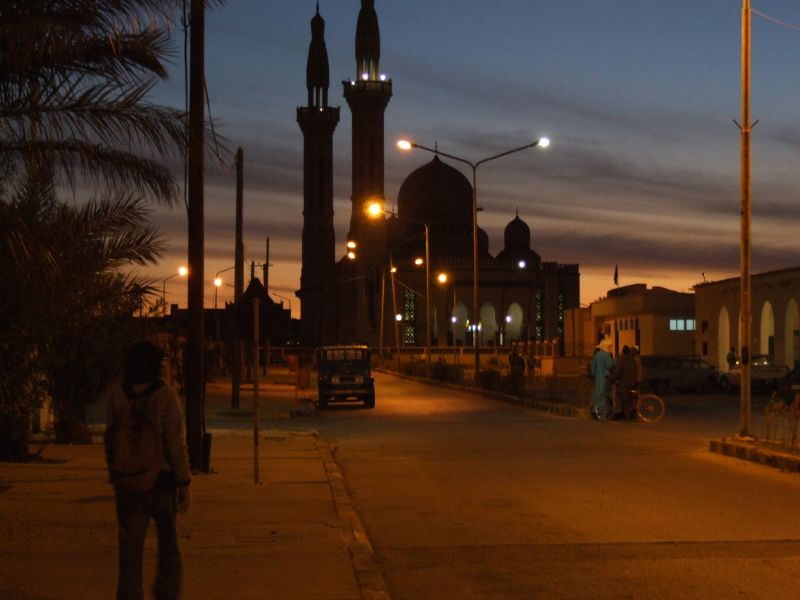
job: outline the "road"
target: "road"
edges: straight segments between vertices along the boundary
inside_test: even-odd
[[[336,446],[336,458],[394,600],[440,598],[800,598],[800,520],[797,515],[800,476],[709,453],[707,441],[739,431],[738,401],[735,396],[668,396],[665,420],[655,425],[556,418],[504,403],[377,374],[377,407],[373,410],[343,405],[321,412],[310,420]]]

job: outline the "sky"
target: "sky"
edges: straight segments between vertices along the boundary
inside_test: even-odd
[[[738,276],[740,232],[740,135],[736,123],[741,120],[741,0],[436,0],[374,0],[381,31],[381,71],[393,80],[393,96],[385,112],[385,196],[391,208],[404,177],[433,158],[421,150],[403,154],[394,142],[403,138],[475,161],[547,136],[552,140],[547,150],[534,148],[480,166],[477,177],[479,226],[488,232],[493,255],[502,249],[504,229],[517,210],[532,232],[532,247],[547,261],[580,264],[582,305],[607,295],[617,265],[620,285],[641,283],[689,292],[695,283]],[[214,306],[213,275],[234,265],[235,176],[231,156],[240,145],[244,151],[244,228],[246,260],[263,263],[267,236],[270,240],[270,290],[299,318],[298,290],[301,264],[303,138],[296,122],[296,107],[306,104],[305,69],[315,0],[229,0],[206,16],[206,76],[213,123],[230,148],[225,167],[206,159],[206,306]],[[796,0],[753,0],[751,113],[753,121],[752,269],[754,273],[800,265],[800,71],[800,2]],[[350,116],[340,82],[356,78],[354,39],[360,0],[319,0],[332,75],[328,104],[341,107],[341,118],[334,136],[334,201],[337,253],[343,255],[350,214]],[[186,211],[182,205],[153,215],[168,246],[162,261],[146,274],[164,279],[186,262]],[[154,100],[182,107],[184,83],[181,30],[177,30],[174,64],[170,79],[156,90]],[[186,281],[174,276],[167,284],[167,302],[186,305]],[[225,284],[218,291],[218,305],[232,300],[233,288]],[[233,270],[220,276],[232,284]]]

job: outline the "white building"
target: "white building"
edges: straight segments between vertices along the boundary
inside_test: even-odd
[[[800,357],[800,311],[798,307],[800,300],[800,266],[786,269],[767,272],[751,276],[752,336],[749,346],[752,355],[762,354],[771,356],[775,364],[792,367]],[[695,286],[697,324],[696,353],[718,367],[726,366],[726,355],[732,347],[740,357],[743,344],[739,334],[740,312],[740,292],[739,277],[719,281],[702,283]]]

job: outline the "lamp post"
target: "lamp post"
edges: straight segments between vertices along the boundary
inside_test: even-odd
[[[237,266],[235,265],[222,270],[221,270],[216,273],[214,278],[213,283],[215,287],[214,300],[214,309],[217,309],[217,292],[218,288],[222,286],[223,280],[219,277],[223,273],[229,271],[235,268]]]
[[[274,296],[282,300],[286,300],[288,304],[290,313],[291,315],[291,309],[292,311],[291,304],[291,299],[287,297],[281,295],[273,291],[268,292]]]
[[[177,276],[183,277],[188,274],[188,268],[185,266],[180,266],[177,272],[167,277],[162,280],[162,315],[166,315],[166,282],[171,279]]]
[[[740,250],[740,323],[741,364],[740,387],[741,437],[750,437],[751,389],[750,344],[752,339],[751,330],[751,260],[750,241],[751,219],[751,132],[752,126],[750,122],[750,93],[751,71],[750,67],[751,35],[751,13],[750,0],[743,0],[742,15],[742,66],[741,76],[742,110],[740,162],[741,197]]]
[[[397,311],[395,277],[397,270],[393,263],[391,251],[389,251],[389,260],[392,302],[392,307],[396,348],[395,361],[395,369],[399,374],[400,356],[399,316],[400,316]]]
[[[406,218],[392,213],[387,213],[397,218],[424,226],[425,240],[425,256],[424,260],[425,272],[425,285],[426,339],[426,374],[427,378],[431,378],[431,319],[430,296],[430,244],[429,227],[427,223]],[[387,214],[381,201],[372,199],[368,202],[365,208],[367,215],[373,219],[379,218]]]
[[[480,330],[479,323],[478,288],[478,255],[477,198],[476,175],[478,167],[487,162],[530,148],[537,146],[545,148],[551,143],[547,137],[543,137],[533,142],[480,160],[475,162],[406,140],[399,140],[397,144],[398,148],[405,151],[420,149],[449,158],[468,165],[472,171],[472,209],[473,225],[472,229],[473,255],[473,318],[475,323],[473,336],[474,348],[474,376],[476,384],[479,380],[480,364],[480,347],[478,336]]]

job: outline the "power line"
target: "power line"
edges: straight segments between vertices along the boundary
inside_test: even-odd
[[[759,11],[759,10],[752,8],[751,7],[751,11],[764,19],[782,27],[796,31],[800,31],[800,26],[785,22]]]

